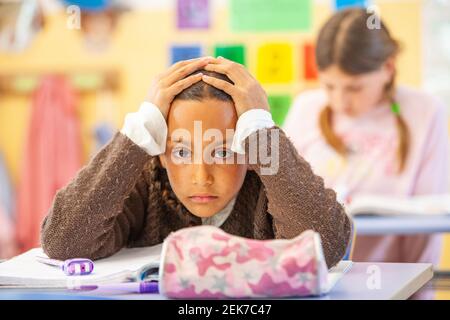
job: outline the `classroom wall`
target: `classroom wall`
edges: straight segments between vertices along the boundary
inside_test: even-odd
[[[2,73],[15,72],[32,72],[69,71],[83,69],[118,69],[120,76],[120,87],[116,95],[118,111],[115,115],[116,125],[120,125],[124,114],[137,109],[140,103],[145,96],[152,77],[166,68],[169,63],[169,45],[174,44],[201,44],[205,46],[205,54],[213,54],[209,49],[220,39],[220,43],[242,43],[246,44],[248,68],[256,74],[256,51],[259,45],[271,41],[287,41],[293,44],[294,56],[302,56],[300,45],[306,41],[312,41],[319,28],[331,13],[331,7],[326,4],[316,4],[313,9],[313,24],[311,32],[303,33],[232,33],[228,27],[228,10],[225,6],[214,7],[211,29],[204,31],[177,31],[174,14],[169,8],[149,11],[137,11],[125,13],[121,18],[110,47],[106,52],[99,54],[92,54],[85,49],[82,38],[77,30],[66,29],[66,16],[64,12],[47,17],[45,28],[38,35],[30,47],[20,54],[8,54],[0,53],[0,69]],[[421,85],[420,18],[420,0],[406,1],[379,1],[382,17],[392,29],[394,35],[401,39],[405,49],[399,60],[399,83],[417,86]],[[0,147],[6,154],[7,164],[12,173],[13,180],[18,181],[19,166],[29,113],[29,96],[2,93],[0,97]],[[95,122],[96,110],[95,106],[96,98],[95,94],[86,94],[81,97],[80,116],[82,120],[85,156],[87,158],[91,149],[90,129]],[[266,90],[271,93],[289,93],[293,95],[309,87],[315,87],[317,82],[301,81],[302,66],[299,59],[294,59],[294,78],[299,80],[287,85],[265,85]],[[407,25],[400,21],[411,21]]]
[[[117,69],[119,73],[119,89],[115,94],[116,109],[110,111],[117,126],[121,127],[123,116],[128,112],[135,111],[145,96],[151,80],[154,75],[164,70],[169,64],[169,44],[201,44],[210,49],[219,38],[221,43],[242,43],[246,45],[248,67],[254,74],[256,70],[256,50],[260,44],[270,41],[292,41],[295,57],[301,56],[301,43],[313,40],[319,28],[332,12],[332,8],[324,1],[316,2],[313,8],[313,25],[310,32],[300,33],[232,33],[228,28],[229,13],[222,0],[221,5],[213,5],[211,29],[204,31],[177,31],[174,13],[170,8],[147,11],[136,11],[125,13],[120,20],[109,49],[101,54],[93,54],[86,51],[80,32],[66,28],[66,16],[64,12],[58,13],[48,17],[44,28],[26,51],[20,54],[8,54],[0,53],[0,72],[33,72],[66,71],[84,69]],[[418,0],[386,1],[375,1],[381,10],[381,15],[391,29],[394,36],[400,39],[404,49],[399,59],[398,83],[419,87],[421,83],[421,21],[420,17],[422,1]],[[19,178],[23,147],[30,113],[29,96],[2,93],[0,97],[0,148],[5,154],[7,165],[15,184]],[[80,97],[79,113],[81,117],[84,158],[87,162],[93,147],[92,128],[98,118],[97,94],[89,93]],[[288,85],[266,85],[266,90],[270,93],[288,93],[293,95],[307,88],[316,86],[318,83],[299,80],[303,71],[299,59],[294,59],[294,78],[298,80]],[[447,236],[443,266],[450,268],[450,240]],[[207,49],[205,54],[213,54]]]

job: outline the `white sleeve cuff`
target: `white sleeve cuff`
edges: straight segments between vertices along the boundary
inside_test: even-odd
[[[137,112],[132,113],[128,113],[125,117],[123,128],[121,129],[121,133],[125,135],[136,144],[145,150],[148,154],[153,156],[161,154],[165,152],[167,133],[167,125],[163,115],[155,105],[149,102],[143,102]]]
[[[241,154],[245,154],[245,149],[244,143],[245,139],[253,133],[261,129],[273,127],[275,124],[269,111],[262,109],[252,109],[243,113],[239,118],[236,125],[236,128],[231,148],[232,151]]]

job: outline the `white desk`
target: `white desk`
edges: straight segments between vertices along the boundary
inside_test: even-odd
[[[433,273],[431,264],[391,263],[354,263],[350,271],[348,271],[329,294],[321,297],[313,298],[322,300],[333,299],[339,300],[378,299],[384,300],[395,299],[406,299],[416,292],[432,278]],[[154,300],[165,299],[163,296],[154,294],[109,295],[100,295],[94,291],[90,291],[89,293],[77,294],[62,290],[16,289],[0,289],[0,299],[34,299],[38,300],[43,299],[97,299],[101,298],[112,299]],[[380,289],[368,289],[367,282],[370,276],[367,272],[369,266],[376,266],[380,272]]]
[[[354,263],[352,269],[339,281],[334,289],[327,295],[319,299],[352,300],[405,300],[414,294],[430,280],[432,279],[433,275],[432,265],[423,263],[419,264],[413,263]],[[380,289],[369,289],[367,283],[370,276],[368,272],[370,266],[375,266],[379,268],[380,282]]]
[[[357,235],[376,235],[399,234],[420,234],[443,233],[450,233],[450,215],[436,215],[422,216],[410,215],[408,216],[357,216],[353,217],[356,229]]]

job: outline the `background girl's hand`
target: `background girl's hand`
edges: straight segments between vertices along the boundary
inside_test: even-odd
[[[206,66],[212,58],[210,57],[204,57],[195,59],[182,61],[178,62],[173,65],[166,71],[156,77],[151,86],[147,100],[159,108],[165,119],[167,118],[170,106],[175,96],[185,89],[202,79],[202,74],[200,73],[189,76],[188,75]]]
[[[257,80],[250,74],[244,66],[227,59],[220,57],[216,59],[211,59],[209,63],[203,68],[208,71],[212,71],[224,74],[234,83],[234,85],[226,81],[205,75],[201,76],[203,81],[225,92],[231,96],[235,104],[236,111],[238,116],[251,109],[263,109],[269,111],[269,105],[266,92],[264,90]]]

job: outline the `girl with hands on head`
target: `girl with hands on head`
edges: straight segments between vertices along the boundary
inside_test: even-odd
[[[83,168],[71,182],[56,194],[52,207],[42,225],[42,247],[50,257],[62,259],[78,256],[96,259],[112,255],[123,247],[149,246],[161,243],[170,232],[187,227],[205,224],[219,227],[228,233],[254,239],[266,239],[293,238],[309,228],[320,233],[326,261],[331,268],[344,256],[351,233],[351,224],[341,205],[337,201],[334,191],[324,188],[323,179],[313,173],[310,166],[297,152],[282,130],[275,125],[270,115],[266,94],[261,86],[243,66],[223,58],[205,57],[175,64],[153,81],[148,98],[137,111],[126,116],[122,130]],[[257,154],[278,154],[276,171],[271,174],[262,174],[264,164],[260,161],[248,162],[249,141],[257,141]],[[266,143],[253,139],[266,134]],[[273,136],[277,137],[275,145],[270,142]],[[244,155],[244,161],[239,161],[239,155]],[[205,155],[214,161],[205,161]]]

